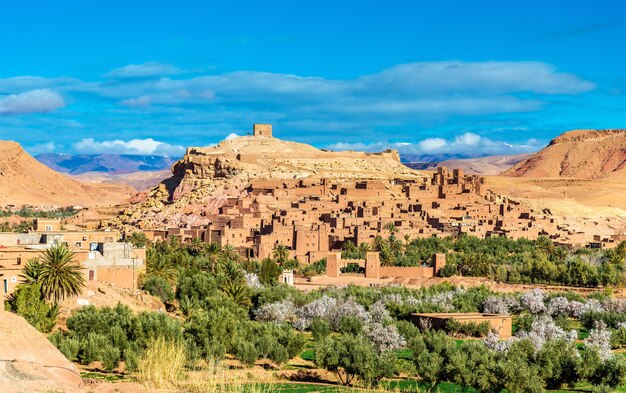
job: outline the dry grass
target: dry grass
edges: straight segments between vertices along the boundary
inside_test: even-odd
[[[248,369],[230,369],[219,363],[209,362],[207,366],[202,371],[190,373],[187,380],[180,383],[178,387],[184,392],[195,393],[238,393],[242,392],[251,393],[274,393],[279,391],[273,382],[271,382],[272,377],[264,373],[254,374]]]
[[[149,342],[146,350],[139,362],[139,367],[137,373],[138,380],[147,385],[157,388],[170,387],[175,386],[184,375],[187,358],[187,352],[183,342],[169,341],[162,337],[160,337]]]

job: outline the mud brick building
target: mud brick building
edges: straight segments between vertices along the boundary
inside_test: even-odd
[[[242,197],[227,199],[215,214],[207,215],[209,225],[167,229],[146,232],[149,238],[156,240],[178,235],[183,242],[197,237],[207,242],[216,242],[223,246],[230,245],[239,250],[242,256],[254,259],[268,258],[277,244],[283,244],[291,249],[291,256],[303,263],[310,263],[336,253],[346,241],[371,244],[376,236],[389,237],[388,224],[393,223],[400,237],[421,238],[436,236],[457,236],[465,234],[482,238],[497,236],[534,239],[541,235],[548,236],[558,243],[583,245],[593,240],[592,236],[577,234],[566,228],[559,227],[551,216],[514,201],[494,194],[486,188],[484,178],[440,167],[428,178],[416,180],[397,179],[381,180],[352,180],[332,179],[254,180],[249,183]],[[254,128],[255,135],[270,136],[272,131],[260,126]]]

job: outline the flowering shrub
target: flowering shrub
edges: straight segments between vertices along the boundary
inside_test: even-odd
[[[490,314],[498,314],[507,315],[519,309],[519,301],[515,297],[511,296],[489,296],[485,301],[483,305],[483,312]]]
[[[548,303],[547,310],[548,314],[553,317],[564,316],[568,316],[570,313],[570,302],[564,297],[553,297]]]
[[[369,323],[371,320],[370,314],[366,311],[364,307],[358,303],[353,299],[349,299],[345,300],[340,300],[330,307],[329,308],[326,314],[326,319],[333,330],[338,330],[342,318],[347,317],[353,317],[359,320],[365,324]]]
[[[554,339],[564,339],[570,341],[574,341],[577,337],[577,332],[573,330],[566,332],[561,328],[555,324],[554,320],[549,315],[543,315],[536,317],[532,323],[530,331],[520,331],[517,336],[520,339],[529,339],[537,350],[541,349],[546,341]]]
[[[534,289],[523,294],[521,298],[521,305],[527,310],[533,314],[538,314],[542,313],[546,311],[545,300],[545,293],[540,289]]]
[[[245,280],[248,287],[254,289],[260,288],[263,286],[262,285],[257,274],[253,273],[247,273],[248,272],[244,273],[244,275]]]
[[[504,353],[508,351],[515,340],[514,338],[507,340],[500,340],[498,334],[491,330],[487,335],[487,336],[483,341],[486,347],[495,352]]]
[[[295,308],[293,302],[288,299],[278,302],[265,304],[260,307],[259,308],[256,313],[256,320],[265,322],[284,323],[295,319]]]
[[[585,345],[589,348],[596,349],[601,360],[606,360],[612,357],[613,355],[611,351],[611,331],[607,327],[607,325],[603,322],[600,321],[595,323],[595,328],[590,330],[589,337],[585,341]]]
[[[395,325],[389,325],[385,326],[378,322],[372,322],[364,327],[363,332],[365,336],[368,340],[377,350],[380,353],[386,352],[403,348],[406,344],[405,340],[399,333]]]
[[[302,331],[308,329],[313,319],[317,318],[326,319],[327,316],[330,309],[336,305],[337,300],[326,295],[325,295],[320,298],[309,303],[301,307],[296,310],[296,320],[294,323],[295,328]]]
[[[369,309],[369,313],[373,322],[383,323],[391,317],[383,301],[377,301],[371,305]]]

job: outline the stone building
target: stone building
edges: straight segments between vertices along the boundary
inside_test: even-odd
[[[145,248],[135,248],[124,242],[120,242],[121,234],[116,231],[67,231],[61,230],[60,220],[40,219],[35,221],[34,230],[27,233],[0,233],[0,294],[6,296],[11,294],[20,282],[19,276],[24,266],[30,259],[40,257],[45,250],[55,245],[64,244],[75,254],[74,262],[82,267],[87,281],[98,281],[107,282],[123,288],[136,289],[138,276],[145,268]]]
[[[184,228],[172,228],[146,232],[149,238],[156,240],[178,235],[183,242],[197,237],[207,242],[216,242],[222,246],[230,245],[238,249],[242,256],[259,260],[270,256],[278,243],[287,246],[291,251],[291,256],[303,263],[310,263],[337,253],[346,241],[371,244],[377,236],[389,237],[388,223],[395,225],[399,237],[424,238],[435,236],[459,236],[465,234],[482,238],[504,236],[514,239],[525,238],[532,240],[544,234],[559,243],[583,246],[594,239],[591,234],[580,234],[567,227],[557,226],[553,217],[512,200],[495,195],[485,188],[483,177],[464,174],[462,170],[439,168],[431,177],[417,180],[397,179],[381,180],[309,179],[252,180],[240,197],[226,198],[214,213],[206,215],[207,225]],[[258,127],[258,135],[269,136],[263,127]]]

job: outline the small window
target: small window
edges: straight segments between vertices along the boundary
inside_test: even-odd
[[[22,260],[21,257],[17,257],[16,262],[17,265],[21,265]]]
[[[52,231],[52,226],[50,225],[45,225],[45,231]]]
[[[75,241],[75,246],[78,248],[82,248],[82,242],[78,241],[76,243]]]

